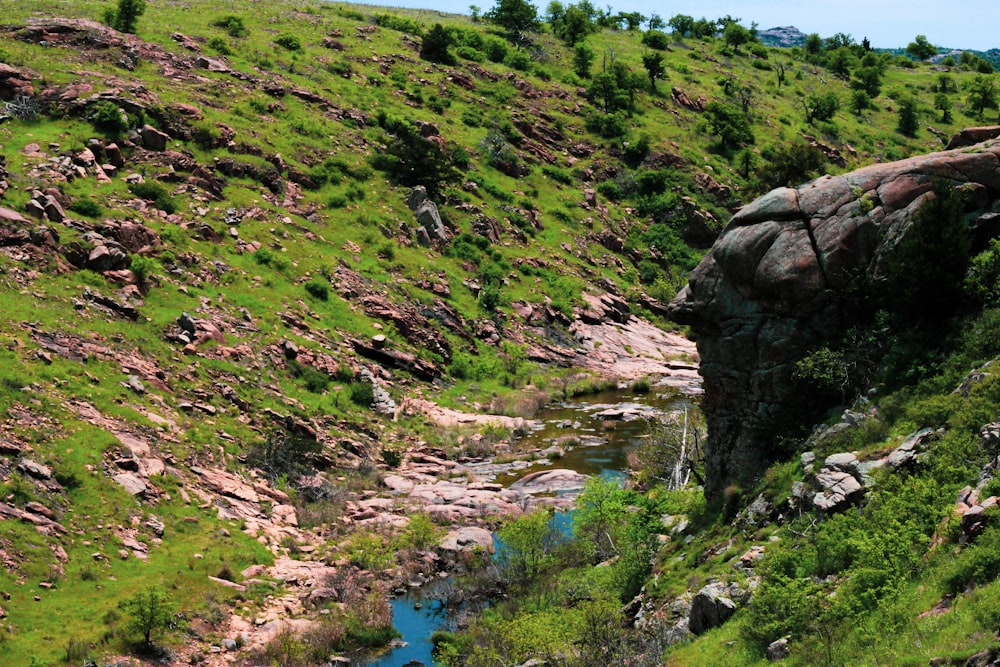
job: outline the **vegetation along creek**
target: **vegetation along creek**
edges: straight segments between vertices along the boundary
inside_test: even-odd
[[[678,393],[676,388],[666,386],[650,387],[648,381],[636,382],[630,389],[606,391],[557,402],[535,415],[533,427],[517,440],[512,453],[515,459],[505,463],[494,460],[484,461],[477,467],[494,481],[508,487],[527,477],[555,469],[568,470],[583,477],[549,488],[542,486],[533,494],[560,500],[550,520],[551,526],[568,537],[572,530],[573,510],[570,504],[582,490],[585,478],[600,478],[616,485],[627,485],[630,465],[629,455],[662,434],[667,423],[680,427],[683,435],[685,417],[688,421],[691,450],[697,449],[696,395]],[[448,590],[455,585],[453,577],[432,579],[422,585],[398,588],[392,601],[393,625],[400,634],[387,651],[372,659],[360,656],[356,662],[367,667],[400,667],[438,664],[433,657],[433,634],[441,630],[454,630],[469,610],[447,606]],[[493,559],[502,558],[503,547],[494,533],[495,552]],[[476,610],[489,605],[490,599],[477,601]]]

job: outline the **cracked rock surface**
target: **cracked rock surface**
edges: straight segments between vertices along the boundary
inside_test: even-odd
[[[850,324],[838,310],[839,297],[861,276],[876,284],[886,280],[885,262],[930,194],[934,180],[943,179],[969,191],[969,220],[975,233],[984,228],[1000,203],[1000,142],[993,140],[972,146],[866,167],[843,175],[822,177],[796,188],[779,188],[757,199],[735,215],[669,308],[674,320],[691,326],[697,336],[705,394],[703,406],[709,428],[706,456],[707,496],[718,498],[729,484],[748,485],[769,463],[787,454],[777,437],[782,422],[818,418],[828,407],[805,395],[792,380],[795,363],[817,347],[836,339]]]

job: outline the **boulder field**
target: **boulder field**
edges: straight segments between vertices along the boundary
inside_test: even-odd
[[[807,394],[792,380],[796,362],[820,346],[835,340],[852,324],[839,305],[858,279],[877,286],[890,280],[885,263],[930,196],[934,182],[942,180],[966,191],[966,218],[980,248],[995,232],[1000,216],[1000,145],[1000,128],[977,128],[952,140],[961,147],[891,163],[875,164],[840,176],[825,176],[797,187],[772,190],[736,213],[668,309],[674,320],[690,326],[696,335],[704,386],[703,409],[710,429],[706,450],[706,496],[718,499],[731,483],[746,487],[772,462],[790,454],[780,437],[782,426],[789,423],[809,424],[830,408]],[[962,143],[986,140],[970,146]]]

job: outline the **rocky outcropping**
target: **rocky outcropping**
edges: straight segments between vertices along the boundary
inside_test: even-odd
[[[1000,142],[992,141],[961,150],[948,151],[863,168],[845,175],[822,177],[799,187],[776,189],[737,212],[669,308],[674,320],[690,325],[697,335],[705,395],[703,407],[710,429],[706,452],[706,495],[718,499],[729,484],[749,485],[769,463],[790,453],[782,448],[778,436],[784,424],[815,419],[830,407],[805,394],[791,381],[796,362],[817,347],[836,339],[848,322],[837,306],[860,277],[875,284],[886,281],[886,261],[931,193],[933,181],[942,179],[968,191],[969,220],[974,229],[994,216],[1000,196]]]

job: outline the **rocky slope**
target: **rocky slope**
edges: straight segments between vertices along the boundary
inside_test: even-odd
[[[930,195],[934,180],[941,179],[967,192],[968,222],[978,233],[980,243],[994,233],[1000,192],[1000,142],[990,142],[868,167],[840,176],[820,178],[799,187],[776,189],[737,212],[669,309],[674,319],[689,324],[697,335],[706,395],[703,403],[710,434],[706,450],[706,494],[717,499],[729,484],[749,485],[771,463],[786,454],[778,437],[787,423],[810,423],[831,406],[817,402],[793,379],[796,363],[816,348],[837,339],[853,322],[843,312],[844,297],[863,279],[888,290],[887,260]],[[952,143],[960,145],[998,135],[998,128],[980,128],[966,132]]]

